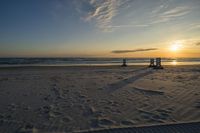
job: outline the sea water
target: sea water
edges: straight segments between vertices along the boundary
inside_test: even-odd
[[[77,66],[92,65],[96,66],[107,65],[121,65],[123,60],[123,58],[76,58],[71,58],[67,57],[69,58],[0,58],[0,66]],[[200,64],[200,58],[162,58],[162,64],[165,65],[196,65]],[[127,64],[130,65],[148,65],[150,61],[150,58],[126,58]]]

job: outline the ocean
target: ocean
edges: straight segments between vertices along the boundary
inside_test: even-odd
[[[123,58],[0,58],[0,64],[1,68],[3,66],[77,66],[92,65],[96,66],[107,65],[121,65],[122,63]],[[200,64],[200,58],[162,58],[162,64],[165,65],[193,65]],[[128,66],[129,65],[148,65],[149,63],[150,58],[126,58]]]

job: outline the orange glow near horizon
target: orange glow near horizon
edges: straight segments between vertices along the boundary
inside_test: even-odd
[[[183,41],[176,41],[172,42],[170,47],[170,51],[176,52],[181,50],[183,47]]]
[[[111,47],[104,49],[100,47],[85,47],[85,48],[81,50],[77,49],[69,49],[64,45],[55,49],[37,50],[29,50],[21,52],[19,51],[13,51],[11,55],[10,53],[9,56],[7,56],[8,54],[5,52],[0,53],[1,58],[2,57],[50,57],[93,57],[114,58],[142,58],[160,57],[163,58],[182,58],[186,57],[191,58],[199,58],[200,56],[200,48],[197,46],[188,44],[187,41],[181,40],[176,40],[172,41],[167,41],[163,43],[151,44],[152,43],[146,44],[144,44],[150,46],[148,47],[144,47],[142,43],[141,46],[134,47],[130,45],[128,46],[119,47],[118,44],[115,48]],[[112,53],[112,50],[118,49],[121,50],[125,49],[126,50],[142,49],[149,48],[155,48],[153,47],[157,48],[156,50],[148,51],[143,51],[131,52],[116,54],[117,53]]]

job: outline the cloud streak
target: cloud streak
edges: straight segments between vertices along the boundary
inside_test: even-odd
[[[200,46],[200,42],[197,42],[196,45],[199,46]]]
[[[97,26],[104,31],[108,30],[107,27],[110,27],[112,22],[113,17],[116,16],[117,12],[117,7],[118,9],[119,4],[116,0],[104,1],[101,3],[95,0],[91,0],[90,3],[92,5],[95,7],[95,10],[91,12],[89,12],[88,16],[84,19],[87,21],[89,21],[93,19],[97,22]]]
[[[166,7],[168,6],[161,6],[157,11],[153,12],[152,13],[152,17],[153,19],[151,23],[152,24],[167,22],[178,18],[183,16],[189,13],[190,13],[190,8],[186,6],[177,6],[177,7],[166,10],[166,9],[163,12],[163,8],[168,8]]]
[[[125,5],[130,1],[128,0],[87,0],[89,1],[84,1],[84,4],[81,5],[87,5],[91,9],[87,11],[85,17],[83,17],[84,21],[88,22],[93,21],[97,22],[96,23],[96,26],[103,31],[107,32],[112,30],[114,28],[112,23],[113,19],[118,13],[119,9]]]
[[[193,23],[189,25],[188,30],[196,30],[200,29],[200,22],[196,23]]]
[[[146,49],[141,49],[127,50],[115,50],[110,52],[113,53],[118,54],[127,53],[140,52],[145,52],[149,51],[158,50],[157,48],[148,48]]]
[[[168,0],[161,2],[158,6],[155,2],[153,8],[149,8],[144,5],[138,4],[138,1],[134,0],[80,0],[82,1],[77,0],[80,6],[78,6],[78,12],[82,14],[82,19],[86,22],[94,22],[95,26],[102,31],[107,32],[115,30],[113,29],[128,28],[143,28],[152,26],[155,24],[163,23],[171,21],[182,17],[190,13],[192,9],[192,7],[185,5],[179,5],[176,3],[178,5],[174,6],[170,6],[174,3],[170,3]],[[145,9],[141,12],[137,12],[140,6]],[[130,21],[125,21],[126,19]]]

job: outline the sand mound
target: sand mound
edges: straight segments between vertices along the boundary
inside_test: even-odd
[[[145,95],[164,95],[164,92],[160,91],[152,90],[148,90],[140,88],[133,88],[133,92],[134,91],[141,93]]]

